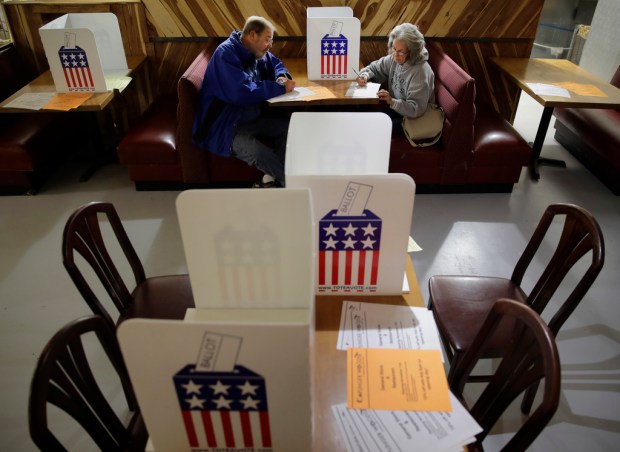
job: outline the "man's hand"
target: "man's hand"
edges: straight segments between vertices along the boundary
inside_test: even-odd
[[[296,84],[294,80],[285,79],[284,85],[285,89],[285,92],[288,93],[292,91],[295,88]]]

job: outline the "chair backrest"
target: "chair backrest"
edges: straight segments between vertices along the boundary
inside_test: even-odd
[[[42,450],[67,450],[49,429],[48,422],[48,404],[52,404],[66,412],[79,423],[102,450],[143,450],[147,439],[147,435],[117,340],[113,331],[105,320],[98,316],[90,316],[77,319],[66,325],[51,338],[41,353],[31,383],[28,411],[30,435],[37,446]],[[102,392],[91,370],[84,345],[85,335],[94,333],[119,376],[128,404],[128,409],[134,411],[126,426],[119,418]]]
[[[568,273],[586,254],[590,253],[591,261],[584,273],[548,324],[555,336],[563,324],[577,306],[597,277],[604,264],[604,243],[602,231],[596,220],[587,210],[575,205],[567,204],[553,204],[548,206],[514,270],[511,280],[516,284],[520,286],[525,273],[543,241],[548,230],[556,216],[564,216],[564,226],[556,248],[540,277],[529,294],[526,302],[540,315]]]
[[[63,257],[63,263],[74,283],[94,314],[99,315],[106,319],[111,325],[115,324],[113,318],[98,298],[76,263],[76,253],[82,256],[95,272],[122,317],[133,300],[131,293],[120,274],[107,249],[100,223],[102,219],[106,218],[132,270],[137,285],[145,280],[145,274],[144,269],[130,241],[118,215],[112,203],[92,202],[77,209],[68,219],[64,229],[62,249]]]
[[[511,317],[515,322],[515,333],[511,344],[490,381],[469,411],[484,430],[476,437],[479,446],[491,429],[513,400],[533,384],[544,380],[543,398],[537,408],[510,440],[503,450],[525,450],[541,432],[557,410],[560,392],[560,365],[559,356],[552,332],[542,319],[528,306],[513,300],[500,299],[494,305],[472,344],[463,357],[462,364],[455,373],[451,388],[454,394],[462,400],[462,389],[495,330],[505,317]]]

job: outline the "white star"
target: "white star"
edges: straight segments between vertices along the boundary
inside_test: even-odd
[[[323,45],[324,47],[328,47],[329,45],[329,43],[328,42],[324,42]]]
[[[334,239],[330,237],[328,240],[322,242],[324,242],[326,246],[326,248],[336,248],[336,243],[337,243]]]
[[[250,382],[246,380],[245,384],[236,386],[241,390],[241,395],[247,394],[251,394],[255,395],[256,394],[256,390],[258,387],[258,385],[254,385],[250,384]]]
[[[370,235],[374,236],[374,232],[377,228],[378,227],[374,227],[369,223],[366,227],[362,228],[364,231],[364,235]]]
[[[347,240],[343,241],[344,245],[345,245],[345,249],[348,248],[349,248],[353,249],[355,245],[355,240],[353,240],[350,236]]]
[[[65,54],[63,54],[62,57],[63,60],[66,60],[67,59],[67,55]]]
[[[345,52],[344,48],[343,50],[342,48],[340,51],[340,54],[344,54]]]
[[[67,60],[65,63],[64,61],[64,66],[67,67],[71,66],[70,65],[70,64]]]
[[[366,239],[361,242],[362,243],[364,248],[368,248],[372,249],[374,244],[377,241],[375,240],[371,240],[368,236]]]
[[[230,409],[230,405],[233,401],[229,399],[225,399],[223,396],[219,395],[221,396],[217,399],[212,402],[216,404],[218,410],[219,409],[222,408],[226,408]]]
[[[76,57],[75,54],[70,54],[71,59],[75,60]]]
[[[329,54],[329,50],[328,49],[324,49],[326,50],[323,50],[323,54],[328,55]]]
[[[83,61],[81,61],[80,64],[81,67],[85,67],[86,63]]]
[[[335,54],[336,52],[335,48],[334,50],[333,48],[331,51],[332,54]]]
[[[188,404],[190,405],[190,408],[204,408],[205,399],[200,399],[195,395],[193,395],[191,399],[185,399]]]
[[[326,236],[330,236],[331,235],[336,236],[337,229],[331,222],[328,227],[324,228],[323,228],[326,234]]]
[[[343,41],[341,42],[340,43],[340,47],[345,47],[345,42]]]
[[[72,65],[74,67],[78,66],[77,65],[77,62],[73,62]]]
[[[332,47],[336,47],[336,43],[334,42],[332,42],[331,45]]]
[[[219,379],[215,385],[209,385],[212,389],[214,391],[214,395],[221,394],[227,394],[229,386],[231,385],[225,385],[220,382]]]
[[[186,393],[189,394],[195,393],[196,394],[200,394],[200,389],[201,389],[203,385],[196,384],[191,380],[186,384],[180,385],[182,386],[186,389]]]
[[[244,409],[250,409],[248,408],[258,409],[258,404],[261,402],[257,399],[253,399],[249,396],[245,399],[240,400],[244,407]]]
[[[355,231],[359,228],[353,227],[352,223],[351,223],[346,227],[344,228],[345,234],[345,236],[353,236],[355,235]]]

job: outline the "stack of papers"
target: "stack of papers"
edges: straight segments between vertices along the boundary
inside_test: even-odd
[[[475,437],[482,429],[471,416],[454,395],[449,393],[452,408],[452,412],[408,411],[371,410],[362,410],[350,409],[343,403],[332,407],[333,413],[337,420],[337,424],[348,451],[376,452],[406,450],[431,450],[435,452],[446,451],[463,451],[463,446],[475,442]]]
[[[348,451],[438,450],[436,451],[462,450],[463,446],[475,441],[475,435],[483,430],[449,390],[443,366],[439,336],[432,313],[425,308],[345,301],[342,308],[337,350],[347,350],[347,380],[348,403],[331,406]]]

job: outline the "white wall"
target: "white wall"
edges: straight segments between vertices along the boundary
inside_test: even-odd
[[[593,18],[590,32],[585,44],[579,65],[590,72],[605,80],[610,80],[620,64],[620,0],[599,0]]]

